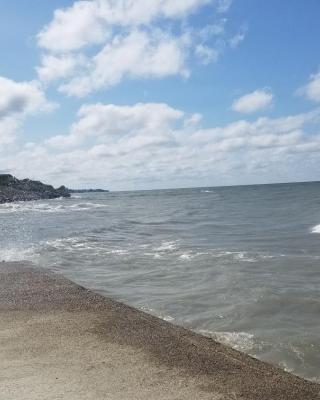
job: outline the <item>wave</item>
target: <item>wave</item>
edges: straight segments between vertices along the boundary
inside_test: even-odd
[[[271,259],[281,255],[258,253],[254,253],[243,251],[226,251],[218,249],[212,249],[205,251],[197,251],[197,249],[183,249],[179,247],[179,240],[174,241],[170,241],[162,242],[159,247],[154,247],[149,249],[145,252],[143,252],[144,255],[149,256],[153,258],[172,257],[177,258],[182,261],[189,261],[194,259],[203,257],[208,258],[219,258],[227,260],[232,260],[237,262],[252,263],[257,262],[262,260]],[[138,247],[145,249],[151,246],[146,244],[145,245],[141,245]]]
[[[188,253],[184,253],[180,255],[179,258],[181,260],[187,261],[193,259],[195,255]]]
[[[76,253],[81,252],[85,252],[99,256],[107,254],[118,255],[125,255],[129,253],[129,249],[110,247],[105,243],[91,240],[85,237],[72,237],[68,238],[63,238],[51,240],[40,242],[40,247],[46,251],[64,251],[70,253],[74,252]]]
[[[69,207],[72,209],[81,210],[87,210],[95,208],[104,208],[109,206],[104,204],[93,203],[87,202],[89,203],[81,203],[75,204]]]
[[[171,252],[176,250],[177,248],[177,241],[166,241],[168,242],[164,242],[158,247],[154,248],[155,251],[160,252]]]
[[[143,306],[142,306],[138,308],[140,309],[140,310],[148,314],[154,315],[155,316],[168,322],[172,322],[176,319],[175,318],[169,315],[164,314],[159,312],[158,311],[153,309],[149,307]]]
[[[0,252],[0,262],[10,262],[29,261],[35,263],[37,262],[37,258],[33,247],[26,248],[22,248],[16,247],[14,248],[9,248],[1,249]]]
[[[71,204],[57,204],[56,199],[51,202],[44,203],[40,202],[25,202],[7,203],[0,205],[0,214],[19,213],[29,212],[50,213],[62,213],[72,211],[83,211],[100,208],[109,207],[105,204],[91,203],[90,202]]]
[[[320,224],[315,226],[311,229],[311,233],[315,233],[319,234],[320,232]]]
[[[254,348],[255,344],[255,339],[253,334],[245,332],[214,332],[206,330],[199,330],[197,331],[205,336],[210,337],[219,342],[229,346],[237,350],[246,352],[250,352]]]
[[[253,263],[251,262],[256,262],[258,261],[257,258],[248,256],[249,255],[245,252],[239,252],[234,255],[234,259],[240,261],[248,262]]]

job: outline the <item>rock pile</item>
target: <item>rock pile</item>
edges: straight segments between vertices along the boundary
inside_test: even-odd
[[[62,197],[70,197],[69,191],[64,185],[56,189],[53,186],[44,184],[39,181],[35,181],[28,179],[20,180],[16,178],[9,174],[2,174],[0,177],[0,203],[19,201],[39,200],[44,199],[52,199]]]

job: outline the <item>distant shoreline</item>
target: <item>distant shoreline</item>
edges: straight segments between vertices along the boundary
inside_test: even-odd
[[[100,193],[109,193],[109,190],[101,189],[68,189],[69,193]]]

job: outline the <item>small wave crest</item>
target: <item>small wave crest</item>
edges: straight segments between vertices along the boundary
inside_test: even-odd
[[[95,241],[89,240],[85,237],[70,237],[68,238],[63,238],[51,240],[40,242],[40,246],[47,251],[54,251],[72,253],[76,254],[80,252],[88,254],[97,255],[103,255],[107,254],[116,255],[125,255],[129,253],[128,249],[119,248],[115,248],[109,247],[106,243]]]
[[[180,255],[179,258],[181,260],[187,261],[193,259],[195,255],[194,255],[190,253],[184,253]]]
[[[142,307],[139,307],[140,310],[148,314],[150,314],[156,316],[161,319],[168,322],[172,322],[176,319],[175,318],[169,315],[161,313],[156,310],[155,310],[152,308],[144,306],[140,306]]]
[[[200,330],[199,332],[204,335],[210,337],[219,342],[229,346],[240,351],[248,352],[252,350],[255,344],[254,335],[246,332],[213,332],[206,330]]]
[[[1,249],[0,252],[0,262],[11,262],[28,261],[32,261],[33,263],[37,262],[33,246],[28,248],[9,248]]]
[[[155,250],[159,252],[168,252],[175,251],[177,248],[177,242],[175,241],[166,241],[168,242],[163,242],[160,246],[154,249]]]
[[[66,204],[60,204],[54,200],[51,202],[44,203],[40,202],[25,202],[7,203],[0,205],[0,214],[19,213],[29,212],[50,213],[62,213],[72,211],[82,211],[94,209],[108,207],[104,204],[92,203],[88,202],[84,203]]]
[[[311,229],[311,233],[315,233],[320,234],[320,224],[315,226]]]

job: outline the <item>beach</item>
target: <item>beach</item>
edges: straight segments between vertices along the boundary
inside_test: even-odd
[[[69,198],[1,204],[0,261],[29,261],[38,266],[48,268],[89,289],[193,331],[209,337],[308,380],[320,382],[319,288],[320,284],[319,265],[319,184],[262,185],[249,187],[208,188],[108,193],[78,193]]]
[[[320,398],[320,385],[304,380],[205,337],[152,316],[123,304],[104,297],[73,283],[62,276],[24,263],[0,263],[0,330],[1,400],[70,399],[240,399],[252,400],[289,399],[311,400]]]

